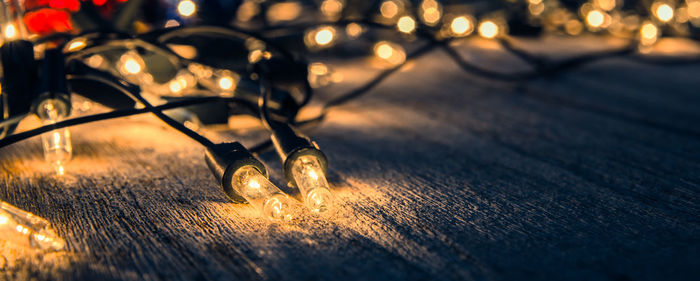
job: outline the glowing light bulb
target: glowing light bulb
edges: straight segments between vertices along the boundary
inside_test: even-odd
[[[72,41],[66,48],[66,50],[69,52],[73,52],[78,51],[86,47],[86,44],[85,39],[79,39]]]
[[[122,55],[117,63],[117,68],[120,73],[125,78],[131,82],[139,84],[143,81],[145,67],[145,63],[141,57],[137,52],[133,51],[129,51]]]
[[[396,65],[400,64],[404,62],[406,57],[405,53],[402,47],[396,44],[385,41],[381,41],[374,45],[374,52],[376,56],[384,61],[390,65]]]
[[[135,60],[134,59],[130,59],[126,61],[125,60],[124,68],[128,73],[135,74],[141,72],[142,68],[140,64]]]
[[[65,249],[65,241],[56,235],[56,234],[51,228],[49,222],[44,219],[15,207],[5,202],[0,201],[0,239],[14,244],[20,246],[42,250],[51,251],[59,251]]]
[[[605,16],[602,11],[597,10],[593,10],[587,13],[586,20],[587,24],[591,27],[596,28],[600,27],[604,24],[605,20]]]
[[[16,39],[16,38],[18,35],[17,29],[15,25],[13,24],[9,24],[5,27],[4,32],[5,40],[11,40]]]
[[[654,15],[656,16],[658,20],[665,23],[670,21],[674,16],[674,10],[670,5],[665,3],[655,2],[652,6],[652,10]]]
[[[482,37],[490,39],[495,38],[499,33],[499,27],[495,22],[490,20],[487,20],[480,23],[478,30],[479,33]]]
[[[314,38],[317,44],[322,46],[330,44],[332,42],[334,35],[333,31],[329,28],[319,30],[315,35]]]
[[[336,31],[333,27],[327,26],[322,26],[315,29],[307,31],[305,35],[304,40],[306,44],[310,48],[314,48],[318,49],[327,47],[331,46],[335,38]]]
[[[472,20],[466,16],[459,16],[454,18],[451,22],[450,26],[452,34],[456,36],[464,36],[468,35],[472,33],[474,28]]]
[[[292,164],[292,175],[299,190],[305,204],[312,212],[324,212],[330,209],[332,204],[333,199],[330,190],[329,185],[325,177],[325,174],[319,161],[315,156],[307,155],[297,157]]]
[[[647,46],[651,45],[656,42],[657,39],[659,34],[659,30],[658,30],[657,26],[650,22],[646,22],[641,26],[640,31],[640,42],[643,46]]]
[[[232,186],[238,194],[242,196],[245,200],[269,219],[275,221],[288,221],[292,219],[291,204],[288,196],[281,191],[253,166],[245,166],[237,170],[232,177]]]
[[[196,11],[197,8],[196,5],[193,1],[189,0],[183,0],[178,3],[177,7],[178,13],[184,17],[189,17],[193,15]]]
[[[221,77],[218,81],[218,83],[219,87],[223,90],[229,90],[233,89],[235,85],[234,82],[233,78],[229,76],[224,76],[226,77]]]
[[[402,16],[397,22],[397,27],[400,32],[406,33],[410,33],[414,31],[416,27],[416,25],[415,21],[412,17],[408,16]]]
[[[54,130],[50,132],[42,134],[42,143],[45,160],[52,164],[57,174],[62,175],[64,172],[64,166],[72,157],[72,146],[70,132],[68,128],[64,128]],[[62,120],[68,115],[68,106],[64,101],[56,99],[45,99],[39,106],[37,114],[45,125],[53,124]]]

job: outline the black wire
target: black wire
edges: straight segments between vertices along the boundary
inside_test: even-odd
[[[135,108],[118,110],[69,119],[23,132],[10,135],[0,140],[0,148],[4,147],[29,138],[37,136],[43,133],[62,128],[67,127],[80,125],[92,122],[100,121],[135,115],[173,109],[195,105],[218,102],[248,102],[239,98],[209,97],[200,97],[179,101],[171,102],[161,105],[148,108]]]
[[[108,80],[101,77],[90,75],[86,75],[82,76],[72,76],[72,78],[80,78],[102,83],[120,91],[133,100],[142,104],[147,108],[154,108],[152,104],[142,97],[139,92],[135,92],[138,87],[131,87],[131,89],[126,88],[125,86]],[[161,120],[173,128],[177,130],[206,147],[213,147],[215,144],[207,138],[192,130],[158,110],[153,110],[152,113]]]

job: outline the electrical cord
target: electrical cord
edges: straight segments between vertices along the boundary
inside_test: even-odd
[[[10,135],[4,138],[0,139],[0,148],[37,136],[50,131],[67,127],[80,125],[88,123],[148,113],[161,112],[165,110],[173,109],[202,104],[221,102],[248,102],[238,98],[214,97],[200,97],[198,98],[191,98],[186,100],[171,102],[161,105],[151,107],[141,108],[121,109],[108,112],[89,115],[65,120],[49,125],[42,126],[34,129]]]

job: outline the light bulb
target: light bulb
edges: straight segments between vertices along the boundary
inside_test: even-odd
[[[333,199],[330,190],[329,185],[326,179],[325,174],[320,162],[316,156],[310,155],[303,155],[294,160],[292,164],[292,175],[299,190],[305,204],[312,212],[325,212],[331,207]]]
[[[490,20],[486,20],[479,25],[478,31],[481,36],[485,38],[491,39],[496,37],[500,33],[499,28],[499,27],[495,22]]]
[[[454,36],[464,36],[468,35],[473,32],[474,27],[473,26],[473,20],[466,16],[459,16],[457,17],[456,17],[452,20],[450,25],[451,31]]]
[[[219,77],[218,83],[219,87],[223,90],[230,90],[235,89],[235,82],[233,77],[229,76],[224,76],[220,78]]]
[[[253,166],[245,166],[238,169],[233,175],[231,181],[233,189],[251,205],[269,219],[275,221],[288,221],[292,219],[291,208],[291,204],[288,196],[281,191]]]
[[[641,27],[640,30],[640,42],[643,46],[647,46],[651,45],[656,42],[659,35],[659,30],[657,26],[650,22],[644,22]]]
[[[65,241],[56,235],[56,234],[51,228],[49,222],[44,219],[15,207],[5,202],[0,201],[0,239],[22,246],[41,250],[58,251],[65,249]]]
[[[145,63],[139,54],[134,51],[128,51],[120,57],[119,61],[117,62],[117,66],[120,73],[125,76],[136,76],[143,72],[145,67]]]
[[[604,24],[605,20],[605,14],[602,12],[598,10],[592,10],[587,14],[586,19],[587,24],[591,27],[596,28],[600,27]]]
[[[416,23],[414,19],[412,17],[408,16],[402,16],[397,22],[397,29],[401,32],[406,33],[410,33],[414,31],[416,27]]]
[[[404,62],[406,57],[405,52],[401,46],[387,41],[381,41],[376,43],[373,48],[375,56],[388,64],[393,66],[398,65]]]
[[[310,30],[306,32],[304,37],[304,41],[307,46],[312,49],[316,49],[325,48],[331,46],[334,42],[336,34],[335,28],[328,26],[323,26]]]
[[[334,35],[332,29],[328,28],[326,29],[322,29],[317,32],[316,33],[314,37],[317,44],[322,46],[331,43],[333,39]]]
[[[665,23],[670,21],[674,16],[674,10],[669,4],[660,2],[655,2],[652,6],[652,10],[653,14],[657,17],[658,20]]]
[[[177,8],[178,13],[184,17],[189,17],[193,15],[196,11],[197,8],[195,3],[193,1],[189,0],[183,0],[178,3]]]
[[[62,175],[64,172],[64,166],[72,157],[72,146],[69,128],[61,128],[42,134],[42,144],[44,153],[44,157],[46,161],[52,164],[57,174]],[[68,107],[64,101],[57,99],[46,99],[39,104],[37,114],[45,125],[53,124],[62,120],[68,115]]]
[[[14,0],[3,0],[0,4],[0,26],[2,26],[2,33],[5,41],[22,40],[28,40],[28,35],[24,21],[23,7],[24,1]]]

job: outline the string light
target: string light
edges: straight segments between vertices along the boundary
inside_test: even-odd
[[[591,0],[581,6],[578,11],[569,11],[555,1],[528,0],[529,22],[535,25],[543,25],[546,31],[566,32],[571,35],[580,34],[586,26],[592,31],[605,31],[614,36],[619,35],[638,38],[640,46],[651,46],[661,37],[661,24],[674,22],[667,29],[678,34],[685,32],[678,24],[700,18],[700,0],[687,0],[685,6],[677,2],[657,1],[643,8],[651,11],[651,18],[643,18],[622,9],[616,0]],[[407,1],[385,0],[379,5],[379,14],[367,19],[337,22],[338,29],[343,27],[348,38],[357,38],[367,29],[379,28],[393,29],[416,36],[403,36],[404,40],[410,38],[444,39],[444,36],[460,37],[469,35],[476,29],[481,37],[492,39],[507,35],[509,27],[502,11],[477,19],[454,11],[434,0],[422,0],[415,7]],[[121,74],[124,79],[141,87],[142,91],[184,95],[192,89],[213,91],[213,96],[234,96],[243,100],[252,83],[254,89],[259,86],[255,82],[265,80],[257,73],[242,77],[230,71],[187,62],[187,68],[179,71],[175,78],[163,84],[155,83],[142,57],[143,49],[137,52],[127,43],[127,51],[112,65],[112,53],[84,55],[81,60],[91,67]],[[291,219],[292,201],[269,180],[264,166],[241,146],[223,144],[225,148],[199,140],[207,149],[207,163],[219,181],[225,193],[235,202],[248,202],[268,218],[279,221]],[[326,159],[315,145],[303,142],[306,146],[301,149],[279,139],[279,125],[269,127],[275,148],[292,147],[280,153],[285,174],[290,184],[299,189],[303,203],[313,212],[322,212],[329,209],[333,201],[326,175]],[[266,18],[259,13],[262,1],[245,0],[239,8],[237,21],[244,22],[259,19],[275,22],[297,19],[302,8],[298,2],[265,4]],[[44,134],[42,140],[47,160],[59,164],[56,172],[63,173],[63,164],[72,158],[70,134],[67,129],[58,129]],[[324,21],[323,25],[305,28],[304,41],[309,49],[316,50],[330,47],[343,37],[333,24]],[[373,45],[374,58],[385,66],[394,67],[407,61],[407,53],[401,45],[387,41],[380,41]],[[37,108],[37,113],[45,124],[59,124],[69,111],[64,99],[45,99]],[[278,55],[267,49],[263,39],[246,38],[249,64],[256,64],[268,61]],[[318,62],[308,65],[308,86],[318,87],[337,80],[329,66]],[[303,103],[295,101],[298,92],[286,93],[286,89],[274,89],[279,96],[269,100],[282,111],[286,109],[296,112],[311,98],[310,90]],[[333,20],[344,14],[345,0],[322,0],[319,8],[322,15]],[[24,38],[20,21],[5,21],[2,29],[5,39]],[[175,9],[183,17],[191,17],[197,13],[197,5],[191,0],[181,0]],[[87,46],[87,41],[77,39],[66,44],[65,51],[80,54]],[[532,77],[536,72],[519,75],[480,73],[495,79],[517,80],[521,77]],[[279,120],[295,120],[296,115],[279,113]],[[172,27],[180,24],[174,19],[165,24]],[[176,51],[177,55],[189,60],[196,56],[186,56]],[[196,122],[185,121],[185,127],[192,127]],[[284,108],[284,101],[289,101],[289,108]],[[408,55],[412,59],[419,51]],[[676,4],[682,6],[677,10],[673,10]],[[433,44],[427,44],[426,50],[432,48]],[[330,101],[328,107],[338,105]],[[463,65],[469,63],[455,59]],[[254,92],[255,100],[261,96]],[[195,140],[199,137],[187,134]],[[450,44],[442,45],[449,50]],[[355,92],[350,97],[360,96]],[[171,32],[182,31],[178,28]],[[176,125],[170,125],[184,131]]]
[[[7,241],[19,246],[47,251],[62,251],[65,247],[65,241],[61,238],[52,230],[48,221],[31,213],[24,211],[5,202],[0,201],[0,239]]]

